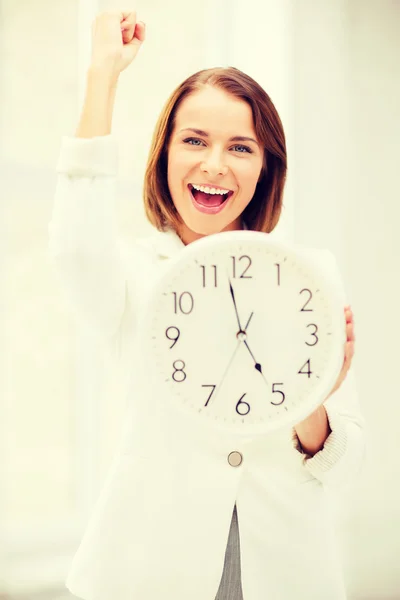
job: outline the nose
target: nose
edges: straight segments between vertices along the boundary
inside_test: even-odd
[[[205,172],[209,174],[210,178],[214,178],[218,175],[226,175],[228,171],[228,166],[224,164],[221,154],[215,151],[215,152],[209,154],[207,158],[203,161],[200,167],[202,172]]]

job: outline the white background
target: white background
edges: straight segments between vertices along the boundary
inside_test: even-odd
[[[204,0],[139,0],[133,3],[108,2],[107,6],[136,9],[147,25],[147,39],[136,61],[121,75],[112,128],[120,143],[120,192],[117,205],[121,236],[132,238],[149,230],[141,204],[141,185],[153,128],[167,97],[182,80],[201,68],[234,65],[255,78],[271,96],[281,116],[287,137],[289,172],[283,217],[278,227],[281,234],[309,246],[330,248],[336,255],[355,316],[357,352],[353,363],[369,435],[368,464],[350,494],[338,495],[336,507],[351,600],[394,600],[400,598],[400,494],[398,358],[400,288],[399,284],[400,236],[396,235],[400,218],[398,168],[400,127],[399,110],[400,2],[395,0]],[[91,0],[0,0],[0,307],[0,596],[34,598],[37,592],[62,588],[64,577],[110,463],[124,408],[124,377],[116,365],[109,365],[84,331],[76,331],[47,257],[47,227],[51,214],[61,136],[74,134],[81,106],[84,76],[90,51],[90,26],[96,12],[107,5]]]

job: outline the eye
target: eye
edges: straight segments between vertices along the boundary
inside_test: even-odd
[[[185,143],[189,144],[189,143],[195,141],[193,142],[198,142],[202,143],[202,141],[200,139],[196,138],[188,138],[184,140],[184,144]],[[195,146],[199,144],[190,144],[191,145],[195,145]]]
[[[185,143],[194,146],[198,146],[203,143],[201,139],[195,138],[188,138],[182,141]],[[239,151],[239,153],[253,153],[253,152],[250,147],[243,145],[237,145],[232,148],[240,148],[244,150],[245,151]],[[199,142],[199,144],[193,143],[191,142]]]
[[[240,145],[236,145],[235,148],[241,148],[246,149],[244,150],[248,153],[252,153],[252,151],[248,146]],[[242,151],[241,153],[243,153]]]

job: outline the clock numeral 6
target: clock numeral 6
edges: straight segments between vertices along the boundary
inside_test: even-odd
[[[172,292],[174,299],[174,313],[176,314],[179,312],[183,314],[189,314],[192,312],[194,305],[194,300],[192,294],[189,292],[184,292],[178,296],[177,292]]]
[[[306,308],[307,305],[310,301],[312,297],[312,293],[309,289],[305,288],[301,290],[300,293],[301,295],[303,292],[307,292],[311,295],[310,296],[305,305],[301,308],[300,312],[311,312],[314,310],[311,308]]]
[[[239,400],[236,405],[236,411],[240,416],[244,416],[248,414],[250,411],[250,405],[246,402],[242,401],[242,399],[248,394],[244,393]],[[240,412],[239,410],[239,406],[242,405],[244,405],[249,409],[245,412]]]
[[[174,381],[179,383],[183,382],[186,378],[186,374],[184,370],[185,366],[185,362],[179,359],[175,361],[174,360],[173,366],[175,370],[174,371],[172,375],[172,377]],[[179,366],[178,364],[179,363],[183,366]]]
[[[172,349],[178,340],[180,336],[180,332],[178,328],[174,326],[171,326],[166,329],[165,334],[168,340],[173,341],[173,343],[170,347],[170,349]],[[171,330],[171,335],[176,337],[170,337],[169,333]]]
[[[309,379],[312,373],[310,363],[310,359],[308,359],[301,368],[298,372],[298,374],[307,374],[308,376]],[[301,370],[308,365],[308,370],[306,371]]]
[[[317,335],[316,334],[318,330],[318,326],[315,324],[311,324],[307,325],[307,328],[311,326],[316,328],[315,329],[315,331],[310,335],[314,336],[315,340],[315,342],[313,343],[309,343],[306,341],[305,343],[309,346],[314,346],[318,343],[319,339]]]

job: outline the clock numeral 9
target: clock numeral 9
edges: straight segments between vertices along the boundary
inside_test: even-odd
[[[179,383],[183,382],[186,378],[186,374],[184,370],[185,366],[185,362],[179,359],[175,361],[174,360],[173,366],[175,370],[174,371],[172,377],[174,381]],[[178,363],[181,363],[182,366],[178,366]]]
[[[307,305],[310,301],[312,297],[312,293],[309,289],[305,288],[299,292],[302,294],[303,292],[307,292],[311,295],[310,296],[305,305],[301,308],[300,312],[311,312],[314,310],[311,308],[306,308]]]
[[[314,327],[315,327],[315,331],[310,335],[314,336],[315,340],[315,342],[313,343],[304,342],[309,346],[314,346],[318,343],[319,339],[317,335],[316,334],[318,330],[318,329],[317,325],[313,324],[309,324],[308,326],[307,324],[307,328],[311,326]]]
[[[192,294],[189,292],[184,292],[178,296],[177,292],[172,292],[174,299],[174,312],[176,315],[179,311],[183,314],[189,314],[192,312],[194,305],[194,300]]]
[[[204,265],[200,265],[200,267],[202,270],[202,274],[203,288],[206,287],[206,268],[208,268]],[[217,287],[217,265],[210,265],[210,269],[211,267],[214,271],[214,287]]]
[[[233,278],[236,278],[236,264],[237,260],[240,261],[244,259],[248,261],[248,265],[239,277],[240,278],[252,278],[252,275],[246,275],[246,273],[250,267],[252,263],[252,261],[250,257],[246,255],[242,255],[244,256],[240,256],[238,259],[234,256],[231,256],[233,263]]]
[[[178,328],[174,326],[171,326],[166,329],[165,334],[168,340],[173,341],[172,347],[171,345],[170,347],[171,350],[177,342],[180,336],[180,332]],[[176,337],[170,337],[169,333],[171,330],[171,335]]]

